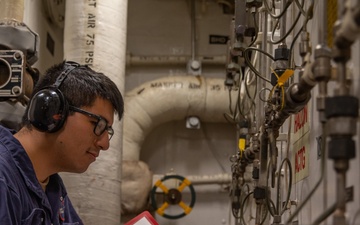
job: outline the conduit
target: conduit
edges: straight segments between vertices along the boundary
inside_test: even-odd
[[[145,83],[127,93],[125,99],[125,103],[124,128],[123,156],[123,160],[130,160],[138,161],[140,156],[140,150],[143,142],[148,133],[155,127],[166,122],[176,120],[182,120],[189,116],[198,116],[202,122],[225,122],[224,113],[229,113],[229,90],[224,84],[224,79],[214,78],[206,78],[199,76],[170,76]],[[237,92],[231,91],[233,108],[236,101]]]
[[[117,85],[120,91],[124,93],[125,64],[127,11],[127,1],[99,0],[95,0],[89,1],[85,0],[71,1],[66,1],[64,36],[64,59],[74,61],[88,65],[97,71],[102,72],[113,80]],[[76,209],[83,220],[84,224],[91,225],[111,225],[120,223],[121,194],[121,157],[122,135],[122,125],[115,117],[113,126],[115,134],[111,141],[111,145],[109,151],[103,152],[96,162],[89,167],[88,171],[83,174],[61,174],[67,187],[68,192]]]

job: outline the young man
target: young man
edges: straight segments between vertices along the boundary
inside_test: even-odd
[[[117,113],[119,121],[122,117],[124,104],[122,95],[113,82],[103,74],[94,71],[88,67],[72,62],[64,62],[50,68],[36,86],[32,97],[23,118],[23,127],[17,132],[5,128],[0,125],[0,224],[13,225],[38,225],[83,224],[73,207],[67,195],[66,190],[58,172],[68,172],[81,173],[87,170],[88,166],[99,156],[101,150],[108,150],[109,142],[114,132],[111,126],[114,120],[114,113]]]

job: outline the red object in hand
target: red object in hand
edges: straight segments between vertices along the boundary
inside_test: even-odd
[[[125,224],[123,225],[159,225],[155,219],[153,217],[148,211],[145,211],[141,213],[134,218],[129,221]]]

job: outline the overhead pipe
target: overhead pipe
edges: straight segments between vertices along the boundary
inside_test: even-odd
[[[170,76],[147,82],[126,93],[125,100],[124,126],[128,129],[124,129],[123,144],[123,160],[139,160],[141,148],[146,136],[153,128],[163,123],[175,120],[182,120],[189,116],[198,116],[202,122],[226,122],[223,114],[228,112],[230,104],[229,97],[229,90],[224,84],[224,80],[217,78],[207,78],[199,76]],[[232,99],[236,99],[236,92],[231,92]],[[235,101],[233,103],[232,107],[234,107]]]
[[[127,23],[127,1],[100,0],[86,1],[71,1],[67,0],[66,4],[64,34],[64,59],[78,62],[92,67],[94,70],[103,72],[108,77],[115,82],[121,92],[124,93],[124,88]],[[115,135],[110,144],[110,150],[105,153],[83,174],[73,174],[67,173],[61,174],[67,186],[68,192],[75,207],[86,225],[93,225],[119,224],[121,217],[121,169],[122,123],[115,119],[113,126],[115,131]]]
[[[157,56],[139,56],[135,55],[127,54],[126,59],[126,66],[134,67],[137,66],[157,66],[162,65],[160,66],[173,65],[184,65],[188,63],[191,58],[191,56],[183,55],[179,55]],[[198,60],[203,64],[210,65],[223,66],[226,62],[226,56],[224,55],[218,55],[216,56],[197,56]]]
[[[231,174],[227,173],[220,173],[222,174],[204,175],[188,175],[187,174],[186,179],[192,182],[190,183],[193,185],[203,185],[216,184],[223,185],[223,184],[227,185],[231,184],[232,180],[232,178]],[[155,174],[154,173],[153,178],[155,182],[160,179],[168,175],[166,174]],[[249,182],[252,180],[249,178],[246,180]]]
[[[196,49],[196,4],[195,0],[191,0],[191,60],[193,61],[197,59],[195,58],[197,54]]]

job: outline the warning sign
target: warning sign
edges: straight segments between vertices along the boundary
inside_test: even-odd
[[[310,108],[307,104],[300,112],[294,115],[293,116],[292,133],[293,137],[292,135],[293,142],[295,142],[301,138],[305,133],[309,132],[310,128]]]
[[[308,133],[304,135],[301,139],[302,140],[297,142],[293,144],[292,161],[293,179],[293,183],[297,183],[299,181],[305,178],[309,175],[309,152],[310,148],[309,141],[309,131]]]
[[[309,106],[305,106],[303,110],[293,116],[292,133],[292,158],[291,156],[293,175],[293,184],[305,178],[309,175],[309,161],[310,139],[310,111]]]

